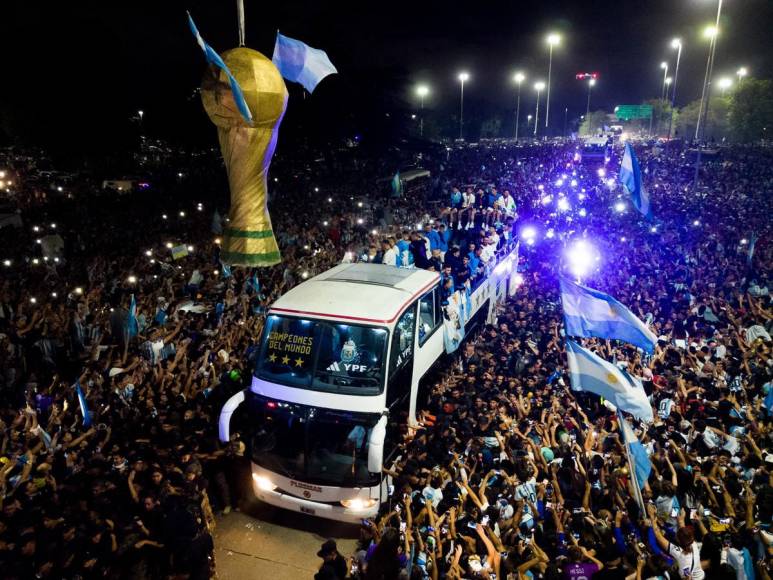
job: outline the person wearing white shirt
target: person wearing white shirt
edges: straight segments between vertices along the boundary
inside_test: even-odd
[[[503,194],[497,199],[497,204],[501,212],[503,212],[506,217],[514,217],[516,210],[516,204],[514,199],[508,190],[505,190]]]
[[[475,220],[475,208],[476,198],[472,188],[468,186],[462,197],[462,207],[459,213],[459,221],[458,226],[461,230],[462,224],[462,215],[467,214],[467,219],[465,229],[470,229]]]
[[[693,529],[684,525],[677,530],[675,544],[671,542],[663,535],[657,522],[657,508],[652,504],[648,505],[649,518],[645,520],[645,524],[652,527],[656,540],[661,549],[669,554],[675,561],[679,571],[679,577],[692,580],[704,580],[705,574],[700,556],[700,552],[702,544],[694,539]],[[703,524],[698,520],[699,526],[703,529]]]
[[[388,240],[382,240],[382,252],[383,250],[382,262],[384,265],[393,266],[397,267],[398,263],[398,252],[395,246],[391,245]]]

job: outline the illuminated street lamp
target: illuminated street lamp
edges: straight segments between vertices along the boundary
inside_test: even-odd
[[[738,76],[738,81],[740,82],[744,77],[748,75],[748,71],[746,67],[741,67],[736,71],[736,75]]]
[[[459,134],[459,138],[463,140],[463,110],[464,90],[464,86],[465,82],[469,80],[469,74],[466,72],[462,72],[458,74],[458,79],[460,82],[461,87],[460,100],[460,111]]]
[[[534,136],[536,139],[539,123],[539,112],[540,92],[545,89],[545,82],[540,81],[534,84],[534,88],[537,94],[536,102],[535,121],[534,132]]]
[[[517,105],[516,109],[515,132],[515,140],[519,139],[518,138],[519,122],[520,100],[521,92],[521,87],[522,83],[525,79],[525,75],[521,72],[516,72],[513,79],[517,86]]]
[[[550,93],[550,88],[552,69],[552,61],[553,47],[560,44],[561,38],[559,34],[555,33],[550,33],[546,39],[549,46],[549,62],[548,75],[546,99],[546,108],[545,106],[546,113],[545,126],[547,129],[549,121]]]
[[[416,94],[419,96],[420,102],[421,115],[420,120],[420,136],[424,137],[423,136],[424,106],[424,102],[425,98],[429,93],[429,87],[425,85],[419,85],[416,89]]]
[[[731,87],[733,83],[732,79],[728,77],[723,77],[718,80],[718,85],[721,91],[721,96],[725,96],[727,89]]]

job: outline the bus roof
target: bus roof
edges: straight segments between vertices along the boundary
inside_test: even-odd
[[[420,269],[408,269],[369,263],[339,265],[295,287],[279,298],[271,307],[271,313],[300,316],[333,318],[354,322],[385,324],[393,323],[408,305],[433,287],[439,280],[439,274]]]

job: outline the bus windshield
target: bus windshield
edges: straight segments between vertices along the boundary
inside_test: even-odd
[[[378,414],[331,410],[271,400],[257,395],[250,395],[250,417],[256,421],[257,427],[252,439],[252,460],[259,466],[289,478],[319,485],[334,485],[369,486],[378,483],[378,474],[370,474],[367,468],[368,446],[371,430],[379,418]]]
[[[256,370],[257,377],[271,382],[314,390],[353,394],[371,395],[380,393],[383,387],[384,365],[388,333],[386,329],[333,322],[271,315],[267,320]]]

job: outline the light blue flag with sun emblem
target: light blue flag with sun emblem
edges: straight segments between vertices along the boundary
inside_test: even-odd
[[[653,421],[653,411],[646,394],[641,384],[615,366],[571,340],[566,340],[566,349],[572,389],[576,391],[592,392],[608,400],[620,410],[624,411],[643,421]]]
[[[652,355],[658,339],[653,332],[627,308],[611,296],[599,291],[579,284],[562,276],[560,282],[566,336],[591,337],[624,341],[639,347]]]
[[[640,167],[633,149],[630,143],[626,143],[625,148],[625,152],[622,160],[618,179],[630,196],[635,207],[646,219],[651,220],[653,217],[649,194],[646,189],[642,180]]]

